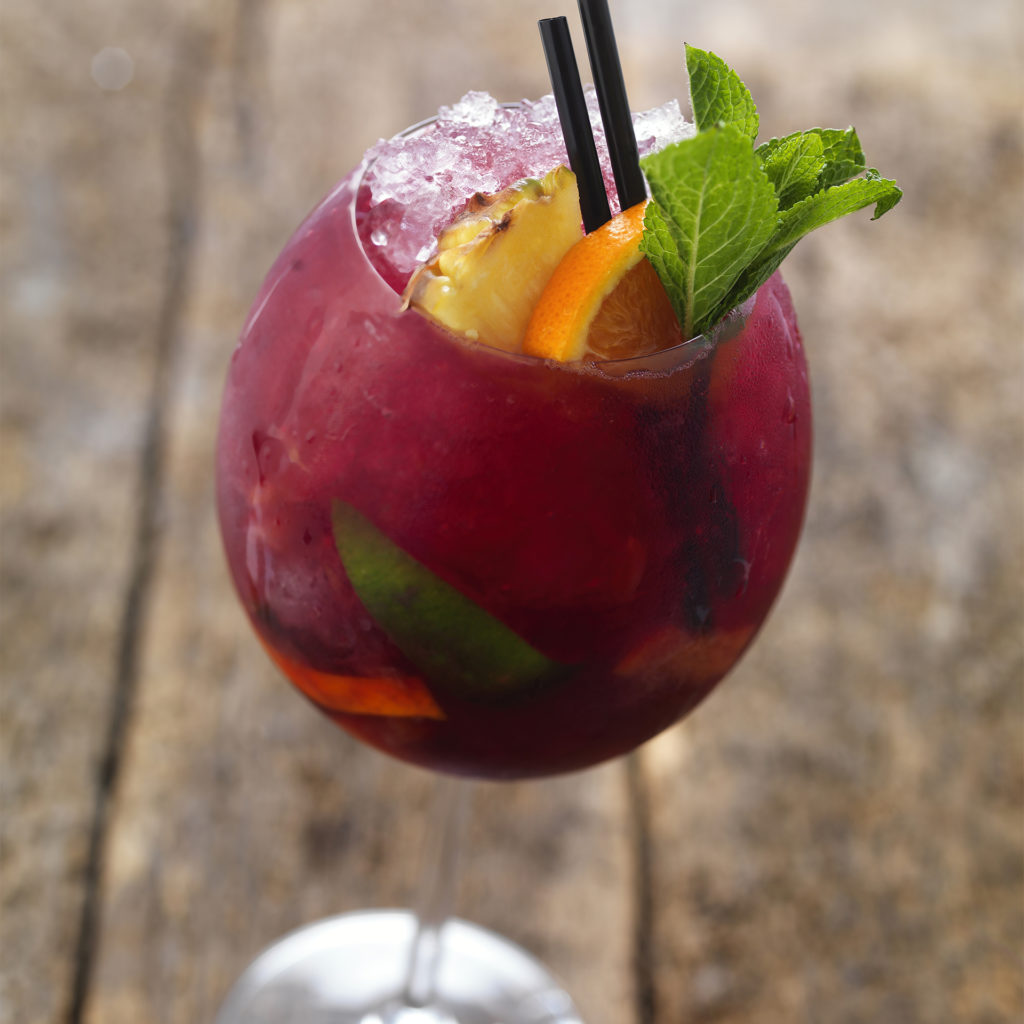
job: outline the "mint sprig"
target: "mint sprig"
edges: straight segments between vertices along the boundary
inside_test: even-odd
[[[686,56],[696,134],[641,161],[653,198],[645,214],[642,250],[654,266],[672,302],[686,338],[703,333],[752,295],[776,270],[800,238],[819,226],[874,203],[876,220],[899,202],[902,193],[895,183],[868,168],[855,129],[813,129],[770,140],[754,149],[759,117],[751,95],[736,73],[715,55],[687,45]]]
[[[694,123],[700,133],[719,124],[733,124],[752,139],[758,135],[759,120],[756,106],[749,91],[736,73],[719,56],[686,45],[686,56]]]
[[[773,138],[755,150],[779,194],[781,209],[786,209],[797,201],[829,187],[846,182],[866,169],[865,158],[855,131],[852,127],[845,130],[815,128],[780,138]]]
[[[644,167],[655,202],[648,207],[644,223],[643,248],[669,293],[680,301],[675,309],[685,338],[701,331],[698,325],[711,318],[749,265],[750,249],[766,247],[776,227],[778,208],[776,193],[753,151],[750,139],[734,124],[718,124],[690,139],[691,145],[672,147],[662,160]]]

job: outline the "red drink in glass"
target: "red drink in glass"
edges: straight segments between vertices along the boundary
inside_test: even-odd
[[[782,583],[800,532],[809,480],[811,423],[807,369],[789,293],[777,274],[714,338],[696,340],[644,360],[569,366],[508,354],[456,338],[400,303],[401,278],[384,279],[369,258],[359,228],[365,200],[360,167],[313,212],[280,254],[254,304],[228,376],[218,442],[218,503],[228,561],[241,601],[271,657],[307,697],[349,732],[396,757],[443,771],[496,778],[535,776],[580,768],[628,751],[688,713],[736,662],[762,623]]]
[[[567,19],[544,19],[540,31],[556,97],[504,108],[485,93],[470,93],[431,122],[379,146],[304,222],[271,269],[245,327],[227,380],[218,446],[218,503],[228,562],[243,604],[269,655],[311,701],[351,734],[394,756],[453,775],[516,779],[578,769],[631,750],[692,710],[736,663],[766,618],[794,554],[808,493],[812,418],[806,365],[789,293],[775,270],[801,235],[873,202],[876,219],[900,200],[899,187],[868,168],[855,131],[815,129],[756,145],[757,109],[738,76],[716,55],[686,47],[695,125],[686,125],[675,103],[630,120],[606,0],[579,0],[601,102],[580,87]],[[501,938],[449,917],[466,786],[452,777],[439,786],[418,911],[349,912],[302,929],[272,946],[244,973],[226,1002],[220,1024],[280,1020],[281,1009],[358,1024],[420,1020],[578,1024],[580,1018],[563,987],[536,961]],[[604,150],[590,138],[599,108],[609,141]],[[589,355],[615,352],[633,358],[604,362]]]

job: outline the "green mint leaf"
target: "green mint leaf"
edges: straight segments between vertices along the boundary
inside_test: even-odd
[[[736,124],[717,125],[642,160],[654,201],[645,214],[645,231],[641,246],[663,281],[687,339],[703,331],[716,321],[709,319],[733,290],[736,281],[769,240],[776,226],[778,208],[775,190],[754,153],[749,137]]]
[[[505,699],[555,679],[560,668],[503,623],[439,577],[398,546],[352,505],[338,500],[332,501],[332,524],[335,543],[348,577],[360,601],[389,638],[431,682],[436,690],[472,700]]]
[[[872,219],[876,220],[895,206],[903,195],[894,181],[883,178],[872,168],[864,176],[826,189],[802,200],[780,214],[776,230],[737,280],[735,289],[714,312],[715,318],[720,318],[751,295],[775,272],[798,241],[812,230],[873,204],[875,209]]]
[[[691,103],[696,127],[700,133],[718,124],[733,124],[752,140],[756,138],[759,124],[756,107],[749,91],[736,73],[718,55],[686,45],[686,61],[690,84]]]
[[[734,71],[715,54],[686,45],[686,60],[697,136],[641,160],[653,197],[645,212],[641,249],[655,268],[669,296],[686,338],[705,332],[731,310],[743,303],[773,274],[799,239],[812,229],[874,203],[876,220],[899,202],[902,193],[895,183],[866,168],[866,160],[855,129],[815,129],[772,139],[753,149],[759,117],[749,92]]]
[[[777,194],[780,210],[786,210],[795,203],[815,193],[818,189],[818,181],[824,167],[824,147],[820,137],[812,133],[800,133],[779,141],[779,145],[772,147],[763,157],[763,167]]]
[[[766,165],[779,160],[779,151],[792,149],[793,145],[810,137],[816,137],[822,145],[821,164],[816,191],[847,181],[865,171],[866,161],[855,130],[851,127],[844,130],[815,128],[780,138],[773,138],[757,147],[756,152]]]
[[[854,127],[843,130],[833,129],[813,129],[821,137],[825,151],[825,165],[819,181],[819,190],[842,184],[863,173],[866,169],[866,160]]]
[[[679,225],[667,218],[656,201],[651,201],[645,209],[641,249],[654,267],[670,299],[681,326],[690,320],[688,269],[680,255],[688,243]],[[688,335],[684,326],[684,338]]]
[[[854,129],[839,130],[815,128],[780,138],[773,138],[759,146],[756,151],[779,194],[781,210],[787,209],[798,201],[824,189],[847,181],[864,171],[866,167],[864,155]]]

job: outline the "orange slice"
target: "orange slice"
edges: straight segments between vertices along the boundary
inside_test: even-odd
[[[623,212],[573,245],[557,266],[532,312],[522,347],[526,354],[567,362],[589,358],[605,360],[647,355],[683,341],[671,303],[654,269],[640,251],[646,201]]]
[[[676,678],[690,685],[712,683],[722,677],[735,663],[753,636],[754,628],[749,626],[703,634],[691,634],[672,626],[666,626],[650,636],[615,666],[619,675],[651,674]]]
[[[417,678],[385,677],[376,678],[345,676],[324,672],[296,662],[277,651],[264,641],[263,646],[277,666],[310,698],[327,710],[349,714],[444,719],[445,715],[433,698],[422,681]]]

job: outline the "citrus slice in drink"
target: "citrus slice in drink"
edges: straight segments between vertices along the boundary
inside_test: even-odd
[[[461,215],[438,236],[436,256],[418,269],[409,282],[404,298],[405,303],[455,333],[506,351],[519,352],[532,309],[554,269],[581,236],[581,215],[575,174],[561,165],[541,179],[525,179],[494,195],[475,194]]]
[[[610,360],[642,356],[673,346],[683,340],[672,305],[653,267],[642,253],[640,247],[646,201],[629,208],[578,241],[560,261],[535,306],[524,337],[524,353],[565,363],[588,359]]]
[[[565,669],[550,660],[519,635],[395,544],[355,507],[336,499],[332,504],[332,526],[337,549],[354,590],[379,627],[437,689],[462,699],[490,701],[509,699],[555,681]]]
[[[445,719],[445,715],[432,696],[423,681],[415,677],[387,676],[367,677],[335,674],[319,670],[285,655],[260,637],[265,649],[274,662],[308,697],[327,710],[347,714],[407,718]]]

